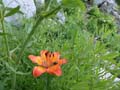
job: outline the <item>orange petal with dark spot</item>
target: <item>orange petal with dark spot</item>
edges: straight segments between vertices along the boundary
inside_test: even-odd
[[[47,61],[46,58],[47,60],[46,54],[50,52],[46,50],[42,50],[40,53],[41,59],[45,61]]]
[[[36,66],[35,68],[34,66],[33,72],[33,76],[36,77],[40,76],[41,75],[46,72],[46,69],[42,67],[38,66]]]
[[[52,62],[57,62],[59,60],[60,56],[59,52],[55,52],[51,55],[53,55]]]

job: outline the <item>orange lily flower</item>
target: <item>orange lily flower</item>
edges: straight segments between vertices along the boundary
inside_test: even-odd
[[[34,63],[38,64],[38,66],[35,66],[33,70],[33,76],[36,77],[40,76],[41,75],[46,72],[50,74],[56,75],[57,76],[61,76],[62,74],[61,65],[67,63],[66,59],[61,59],[60,56],[59,52],[53,52],[53,53],[46,50],[42,50],[40,53],[40,56],[29,55],[28,58]]]

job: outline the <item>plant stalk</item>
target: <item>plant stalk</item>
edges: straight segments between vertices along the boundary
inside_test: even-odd
[[[50,80],[51,80],[48,74],[46,74],[45,81],[45,85],[44,90],[51,90],[50,84]]]
[[[16,84],[16,73],[13,72],[13,77],[11,90],[15,90]]]
[[[4,40],[6,49],[6,55],[9,60],[9,50],[8,39],[6,35],[5,33],[6,33],[5,27],[4,24],[4,17],[2,12],[2,15],[1,24],[3,32],[5,35],[3,35]]]
[[[60,6],[59,6],[50,12],[44,15],[43,15],[37,19],[37,20],[31,31],[27,37],[27,38],[24,42],[20,51],[18,59],[20,61],[22,57],[24,50],[29,41],[37,29],[38,26],[40,22],[44,19],[57,12],[60,8]]]

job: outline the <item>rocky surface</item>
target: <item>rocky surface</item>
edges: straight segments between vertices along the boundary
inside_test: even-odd
[[[88,2],[89,3],[87,3],[89,7],[93,5],[93,4],[98,6],[102,12],[108,13],[114,16],[115,17],[119,28],[120,28],[120,15],[117,3],[116,4],[115,0],[92,0],[94,1],[92,2],[89,1],[93,1],[91,0],[87,0]]]
[[[24,13],[24,17],[25,16],[28,18],[32,17],[35,13],[36,12],[36,8],[33,0],[3,0],[3,1],[5,5],[5,6],[13,8],[19,5],[20,6],[20,10]]]
[[[3,0],[4,5],[7,7],[14,8],[18,6],[20,6],[20,10],[23,14],[24,15],[19,14],[15,14],[4,19],[8,22],[11,22],[9,23],[13,25],[20,26],[21,25],[21,21],[23,17],[28,18],[33,17],[34,16],[36,12],[36,8],[33,0]]]
[[[99,7],[101,11],[108,13],[114,16],[115,16],[116,20],[117,20],[117,24],[120,25],[120,16],[118,8],[117,10],[117,5],[115,1],[116,0],[84,0],[90,3],[87,3],[87,4],[89,7],[93,5],[94,4],[99,6],[97,7]],[[34,0],[3,0],[3,1],[5,5],[6,6],[15,8],[13,7],[15,7],[19,5],[21,7],[20,10],[24,13],[24,17],[29,18],[34,16],[36,12],[36,7],[34,3]],[[14,22],[18,22],[19,19],[22,18],[23,14],[22,16],[17,14],[15,15],[14,15],[10,17],[6,18],[6,21],[11,22],[11,20],[14,24]],[[61,14],[60,11],[57,15],[59,19],[59,21],[63,23],[65,20],[65,18],[62,12]],[[45,0],[35,0],[37,4],[39,4],[38,6],[45,3]],[[57,1],[59,4],[61,0],[57,0]]]
[[[101,3],[103,4],[100,6],[101,11],[109,13],[113,15],[113,17],[114,15],[116,19],[118,24],[120,25],[120,17],[119,10],[116,8],[118,7],[115,1],[113,0],[105,0]],[[99,0],[95,0],[97,1]]]
[[[38,7],[42,5],[44,5],[45,1],[46,0],[35,0],[35,2],[34,4],[34,0],[3,0],[3,2],[6,7],[15,8],[15,7],[20,6],[20,11],[23,12],[24,15],[16,14],[12,16],[5,18],[6,21],[9,22],[14,25],[19,26],[20,25],[20,21],[23,17],[28,18],[30,18],[34,16],[36,12],[36,8],[38,8],[35,6],[39,6]],[[58,21],[63,24],[65,21],[65,17],[63,12],[58,12],[57,15]],[[58,3],[62,2],[60,1],[62,0],[57,0]]]

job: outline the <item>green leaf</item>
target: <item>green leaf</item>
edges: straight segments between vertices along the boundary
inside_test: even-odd
[[[0,32],[0,35],[6,35],[4,33]]]
[[[10,10],[5,14],[5,17],[11,16],[19,12],[20,6],[18,6],[14,8],[11,8],[11,9],[9,8]],[[9,9],[7,8],[7,9]]]
[[[89,90],[89,87],[87,82],[77,82],[76,84],[71,86],[71,90]]]
[[[80,0],[62,0],[62,2],[63,6],[68,8],[73,7],[79,7],[83,10],[87,9],[85,8],[85,4]]]
[[[117,52],[112,52],[111,53],[107,53],[104,55],[100,57],[104,60],[112,60],[120,54]]]
[[[96,7],[92,7],[92,8],[90,11],[86,12],[90,15],[98,17],[101,17],[101,14],[99,8],[95,6]]]
[[[7,33],[4,33],[0,32],[0,36],[3,35],[7,35]]]
[[[9,11],[13,9],[14,8],[6,7],[6,10]],[[19,10],[17,13],[19,13],[23,14],[24,13]]]
[[[3,2],[4,1],[0,0],[0,4],[4,5],[3,4]]]
[[[0,12],[0,20],[2,16],[1,14],[1,10]]]
[[[0,90],[4,90],[4,84],[1,80],[0,83]]]

